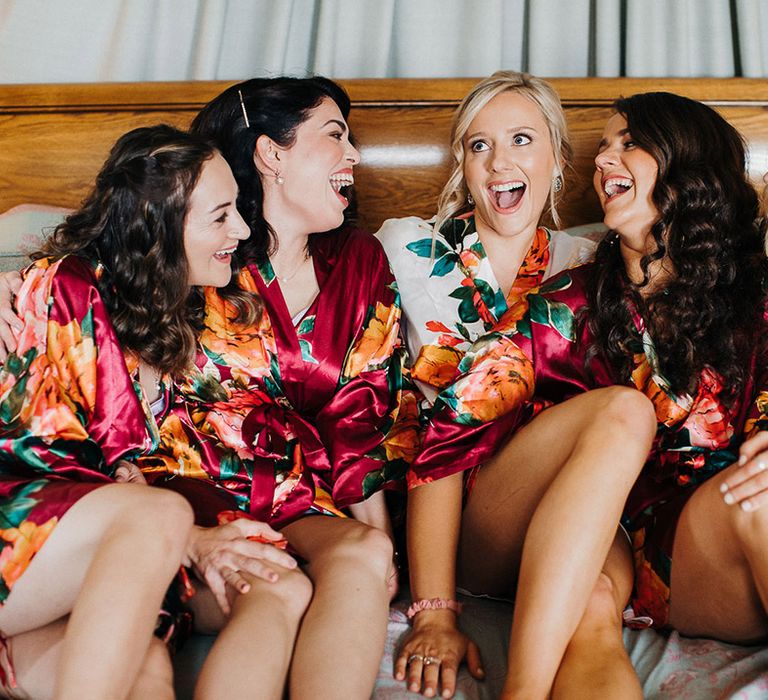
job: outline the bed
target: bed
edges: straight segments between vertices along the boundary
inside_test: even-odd
[[[79,204],[114,139],[129,128],[163,121],[185,127],[204,103],[227,86],[226,82],[163,82],[155,83],[105,84],[0,85],[0,267],[15,268],[24,260],[20,251],[33,245],[41,230],[61,219],[63,210]],[[360,147],[362,162],[355,172],[360,224],[373,231],[390,216],[430,216],[450,165],[447,145],[451,114],[460,99],[476,81],[469,79],[379,79],[342,81],[352,99],[351,129]],[[552,79],[565,107],[575,151],[573,171],[567,174],[562,216],[565,226],[587,225],[600,220],[600,209],[591,187],[592,159],[614,97],[650,90],[669,90],[711,103],[742,132],[749,144],[749,176],[762,191],[768,166],[768,82],[748,79],[591,79]],[[768,648],[733,646],[653,632],[625,630],[625,641],[648,698],[727,698],[754,699],[768,697]],[[463,673],[456,696],[465,700],[496,698],[503,676],[511,605],[495,601],[470,599],[460,621],[481,644],[488,678],[479,685]],[[408,602],[400,600],[391,608],[387,645],[373,697],[383,699],[412,697],[391,678],[392,654],[407,626],[403,611]],[[190,697],[195,672],[211,640],[196,636],[177,657],[179,698]]]

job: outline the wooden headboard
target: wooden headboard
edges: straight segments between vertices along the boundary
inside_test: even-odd
[[[0,85],[0,212],[23,202],[74,207],[81,201],[113,141],[129,128],[163,121],[185,127],[204,104],[231,83],[227,82],[157,82],[153,83],[17,85]],[[374,231],[386,217],[412,215],[431,216],[434,212],[436,199],[449,170],[448,138],[452,111],[477,80],[471,79],[374,79],[341,81],[352,97],[351,127],[360,146],[362,161],[355,174],[361,222]],[[750,174],[757,186],[768,169],[768,81],[743,79],[590,79],[551,79],[565,106],[575,150],[575,176],[568,179],[561,211],[566,226],[601,220],[600,210],[591,188],[592,160],[604,124],[611,112],[610,105],[617,96],[652,90],[667,90],[711,103],[745,135],[750,147]]]

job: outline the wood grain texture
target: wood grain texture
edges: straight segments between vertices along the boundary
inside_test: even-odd
[[[164,122],[186,127],[196,112],[232,81],[28,85],[0,85],[0,213],[15,205],[30,202],[73,207],[82,200],[110,146],[121,133],[138,126]],[[385,218],[409,215],[432,216],[437,196],[451,168],[448,141],[452,113],[459,101],[477,81],[473,79],[374,79],[341,81],[354,101],[350,124],[363,158],[355,174],[360,221],[374,231]],[[573,171],[568,174],[560,212],[566,226],[599,220],[601,215],[591,184],[594,151],[615,97],[650,90],[668,90],[713,104],[744,134],[750,149],[750,175],[759,187],[768,168],[768,81],[744,79],[551,79],[565,106],[575,152]]]

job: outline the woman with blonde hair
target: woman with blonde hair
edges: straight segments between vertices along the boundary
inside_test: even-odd
[[[413,218],[387,221],[379,233],[400,286],[414,374],[428,398],[450,401],[456,391],[462,400],[462,419],[452,423],[445,440],[431,430],[429,469],[409,474],[408,547],[413,603],[408,612],[414,626],[401,646],[395,665],[395,677],[407,680],[409,690],[452,697],[459,663],[466,657],[472,675],[483,677],[478,648],[457,627],[456,583],[474,593],[511,597],[515,593],[524,540],[532,542],[535,557],[549,546],[550,515],[559,513],[559,501],[568,493],[601,516],[617,520],[627,485],[640,469],[652,435],[649,404],[640,394],[621,388],[598,391],[564,411],[557,406],[512,437],[513,422],[490,422],[490,436],[478,425],[518,399],[531,378],[529,369],[492,340],[527,315],[543,311],[529,307],[528,298],[553,274],[591,259],[595,243],[539,225],[546,208],[557,223],[556,207],[570,153],[565,118],[556,93],[545,81],[521,73],[499,72],[478,84],[462,102],[454,119],[451,141],[456,166],[439,200],[439,211],[434,223]],[[618,463],[625,465],[593,500],[575,480],[582,470],[606,470],[606,456],[597,449],[610,444]],[[456,382],[479,356],[498,370],[487,383]],[[588,555],[591,543],[566,554],[575,561]],[[541,447],[553,443],[563,446],[550,456]],[[455,466],[472,458],[474,467],[465,471]],[[625,434],[629,421],[638,427],[632,435]]]

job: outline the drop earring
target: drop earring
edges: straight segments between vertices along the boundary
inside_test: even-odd
[[[563,187],[563,182],[562,177],[558,174],[553,178],[553,182],[552,186],[555,193],[559,193]]]
[[[470,206],[474,206],[475,203],[471,193],[468,193],[467,196],[467,202],[469,205]]]
[[[279,185],[283,185],[285,181],[277,168],[274,172],[276,184]]]

